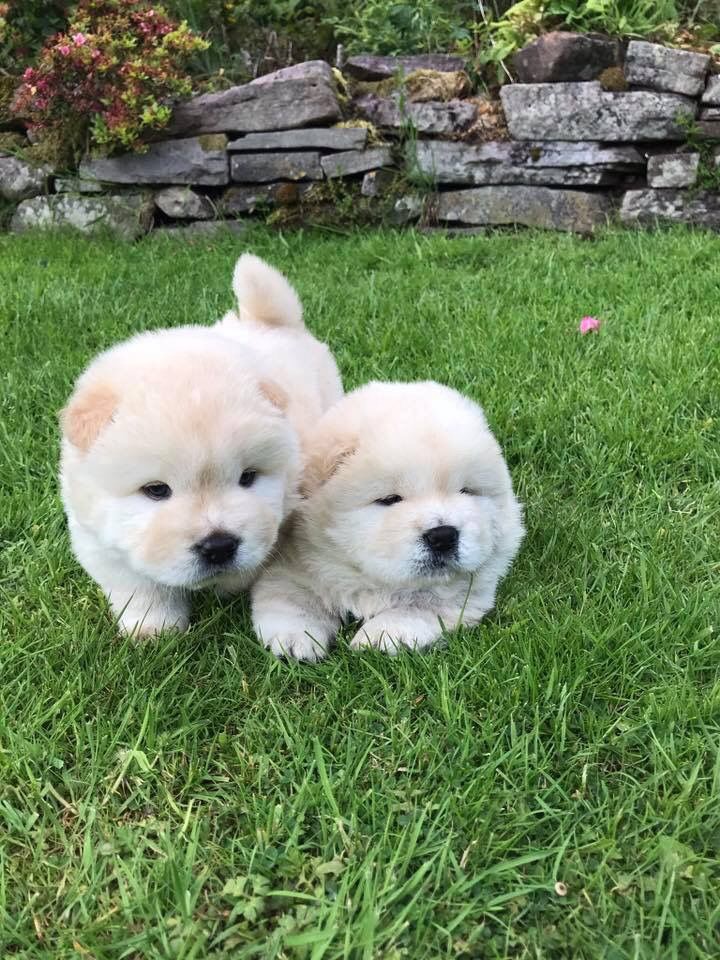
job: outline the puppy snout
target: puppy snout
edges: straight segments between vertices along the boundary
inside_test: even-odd
[[[203,561],[210,565],[219,565],[226,564],[234,558],[240,543],[240,539],[226,532],[216,531],[196,543],[193,548]]]
[[[455,526],[447,525],[440,525],[427,530],[423,533],[422,538],[433,553],[441,555],[445,555],[454,552],[457,548],[459,540],[459,531]]]

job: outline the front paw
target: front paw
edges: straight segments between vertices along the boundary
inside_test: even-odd
[[[369,620],[360,628],[351,641],[350,645],[353,650],[375,649],[390,655],[395,655],[404,650],[418,650],[426,648],[435,642],[439,637],[439,631],[423,623],[410,623],[399,620],[394,622],[389,618],[379,616]]]
[[[264,646],[279,658],[291,658],[306,662],[316,662],[325,658],[327,650],[324,645],[304,632],[286,632],[275,634],[264,640]]]
[[[129,636],[138,641],[144,641],[165,632],[174,632],[185,633],[189,628],[189,618],[184,615],[179,615],[174,618],[155,614],[149,612],[140,618],[126,612],[119,617],[118,624],[121,634]]]

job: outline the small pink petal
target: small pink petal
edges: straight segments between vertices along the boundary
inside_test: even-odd
[[[584,316],[579,323],[579,331],[581,335],[585,335],[590,332],[594,332],[599,330],[601,323],[600,319],[590,316]]]
[[[86,38],[84,34],[79,32],[72,36],[73,42],[78,46],[83,46],[86,42]]]

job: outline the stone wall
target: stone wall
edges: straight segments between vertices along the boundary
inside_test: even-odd
[[[584,233],[617,219],[628,225],[647,225],[669,220],[716,226],[720,225],[720,150],[720,82],[708,55],[637,41],[627,43],[553,32],[534,41],[514,58],[515,82],[502,87],[499,100],[472,92],[462,61],[451,56],[393,58],[365,56],[348,59],[341,76],[321,60],[300,64],[222,92],[205,94],[177,105],[164,139],[152,144],[146,153],[85,160],[73,177],[54,176],[50,170],[33,168],[19,157],[0,154],[0,195],[17,205],[10,228],[16,231],[57,224],[91,230],[103,225],[133,239],[153,228],[203,234],[227,226],[239,230],[247,219],[270,216],[285,222],[311,220],[318,209],[330,207],[341,215],[456,230],[515,224]],[[352,202],[338,204],[341,194]]]

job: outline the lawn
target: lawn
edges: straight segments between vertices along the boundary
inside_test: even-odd
[[[0,955],[28,958],[384,958],[707,958],[720,956],[720,653],[717,634],[720,617],[720,271],[720,239],[694,232],[609,233],[594,240],[513,232],[453,239],[392,233],[257,233],[194,243],[153,236],[134,247],[64,236],[0,237],[0,363],[3,379],[0,448]],[[427,655],[352,654],[344,642],[318,667],[276,662],[252,638],[246,602],[202,598],[190,634],[138,646],[117,638],[102,596],[71,557],[56,488],[56,413],[78,372],[94,353],[137,330],[216,319],[230,304],[229,281],[234,258],[248,248],[284,269],[302,294],[310,327],[334,347],[348,388],[372,378],[438,378],[480,400],[504,448],[527,514],[528,538],[491,616]],[[603,318],[601,333],[580,337],[576,324],[585,313]]]

